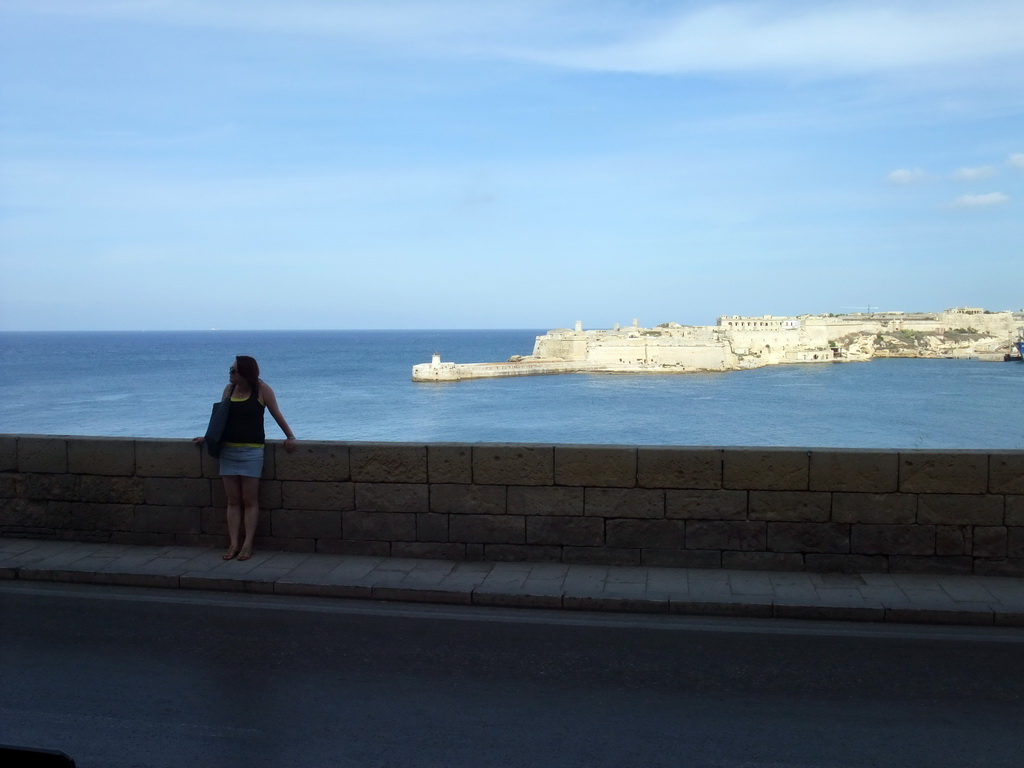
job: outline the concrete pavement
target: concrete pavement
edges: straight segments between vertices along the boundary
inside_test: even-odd
[[[822,574],[792,572],[581,565],[555,563],[477,562],[265,551],[256,551],[250,561],[221,560],[222,549],[5,539],[0,540],[0,579],[12,579],[415,602],[649,613],[1024,627],[1024,578],[963,575],[897,574]]]

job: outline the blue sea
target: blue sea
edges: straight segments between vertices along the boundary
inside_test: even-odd
[[[614,375],[575,374],[426,384],[411,382],[411,367],[439,351],[447,362],[490,362],[532,352],[535,337],[547,329],[520,330],[100,332],[0,332],[0,433],[164,437],[191,437],[204,432],[212,403],[219,397],[235,354],[250,354],[260,362],[262,378],[275,388],[283,412],[299,438],[349,441],[587,443],[602,444],[899,448],[1024,449],[1024,411],[1020,407],[1024,365],[957,360],[879,360],[867,363],[777,366],[748,371],[710,374]],[[268,437],[281,436],[268,416]]]

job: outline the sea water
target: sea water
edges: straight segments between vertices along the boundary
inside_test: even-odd
[[[448,383],[413,383],[410,368],[438,351],[447,362],[492,362],[531,352],[540,329],[521,330],[362,331],[0,333],[0,433],[168,437],[191,437],[203,433],[212,403],[219,397],[235,354],[249,354],[260,362],[262,378],[274,387],[284,414],[298,438],[349,441],[587,443],[602,444],[971,449],[1024,449],[1024,413],[1020,407],[1024,365],[958,360],[879,360],[863,363],[790,365],[712,374],[577,374],[488,379]],[[280,437],[280,431],[268,416],[267,437]]]

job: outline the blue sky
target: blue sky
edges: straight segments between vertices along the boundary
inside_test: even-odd
[[[122,329],[489,328],[609,327],[616,322],[711,324],[719,314],[796,314],[868,307],[914,311],[968,305],[1000,310],[1024,307],[1024,4],[1017,0],[941,0],[733,2],[649,0],[4,0],[0,5],[0,330]]]

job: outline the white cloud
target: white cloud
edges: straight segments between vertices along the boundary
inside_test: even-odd
[[[924,170],[919,168],[911,169],[898,169],[891,172],[886,178],[888,183],[896,185],[908,185],[920,182],[925,180],[929,177]]]
[[[1016,168],[1020,169],[1024,169],[1024,153],[1015,153],[1010,155],[1007,161],[1010,166]]]
[[[1009,202],[1010,198],[1005,194],[1001,192],[993,192],[982,194],[970,194],[961,196],[957,198],[951,203],[952,207],[970,209],[987,208],[1005,204]]]
[[[991,178],[998,175],[998,171],[992,166],[982,166],[980,167],[967,167],[961,168],[954,172],[953,178],[960,181],[976,181]]]

